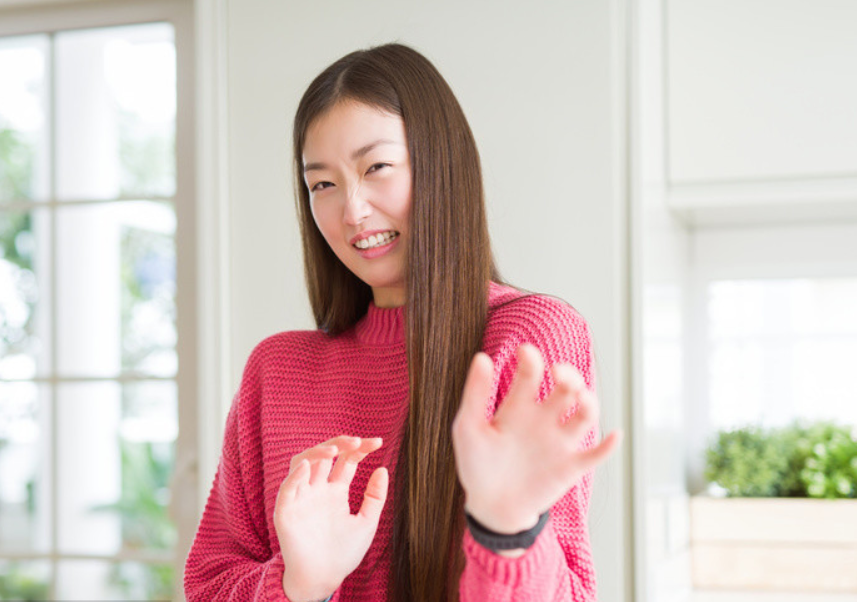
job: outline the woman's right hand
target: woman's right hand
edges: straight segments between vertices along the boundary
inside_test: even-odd
[[[382,445],[382,439],[339,436],[304,451],[292,458],[289,474],[280,487],[275,505],[274,522],[285,566],[283,581],[284,592],[291,602],[303,602],[323,600],[333,593],[347,576],[358,566],[372,543],[387,496],[389,476],[386,467],[379,467],[370,476],[359,513],[352,515],[348,503],[350,486],[359,462]]]

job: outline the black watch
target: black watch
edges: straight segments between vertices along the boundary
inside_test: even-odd
[[[480,524],[469,513],[465,512],[466,521],[470,532],[474,540],[484,547],[492,551],[509,550],[527,548],[531,547],[547,523],[549,516],[549,510],[542,514],[534,527],[514,534],[505,534],[497,533]]]

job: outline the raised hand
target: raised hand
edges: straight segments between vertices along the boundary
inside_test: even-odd
[[[361,508],[356,515],[351,515],[348,500],[350,486],[360,461],[383,445],[380,438],[365,439],[342,436],[328,440],[293,457],[288,477],[281,484],[275,505],[274,522],[285,566],[283,581],[284,592],[291,602],[323,600],[335,591],[346,577],[358,566],[372,543],[387,495],[389,476],[386,468],[378,467],[369,478]]]
[[[592,449],[581,451],[580,447],[587,433],[598,423],[598,404],[594,394],[588,390],[582,377],[570,364],[556,364],[550,368],[555,385],[550,395],[540,404],[536,402],[544,371],[544,363],[538,348],[525,343],[517,351],[518,364],[511,386],[492,420],[486,420],[486,404],[492,392],[493,363],[486,353],[477,353],[472,362],[463,391],[461,406],[453,424],[452,432],[457,472],[465,493],[465,508],[478,522],[499,533],[514,533],[534,527],[540,514],[546,511],[580,480],[581,476],[609,457],[621,439],[621,432],[613,432]],[[576,410],[568,419],[568,412],[576,406]]]

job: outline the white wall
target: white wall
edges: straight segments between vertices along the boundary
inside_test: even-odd
[[[542,0],[527,3],[439,1],[423,4],[376,0],[292,3],[256,0],[226,0],[229,207],[231,360],[233,388],[237,386],[246,356],[257,341],[278,330],[313,327],[306,298],[290,177],[290,124],[300,96],[314,75],[333,60],[354,49],[390,41],[402,41],[425,53],[448,79],[470,119],[482,154],[488,194],[490,227],[500,268],[508,280],[523,287],[561,296],[577,307],[592,325],[599,364],[604,431],[626,425],[627,285],[624,177],[623,2],[594,0],[565,3]],[[598,474],[590,521],[602,600],[630,600],[630,556],[626,448]]]

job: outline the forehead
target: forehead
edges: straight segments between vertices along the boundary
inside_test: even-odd
[[[346,155],[368,144],[380,139],[393,141],[405,145],[406,141],[404,122],[399,116],[365,104],[351,101],[344,101],[337,104],[314,120],[307,129],[303,151],[304,162],[321,159],[329,155]]]

